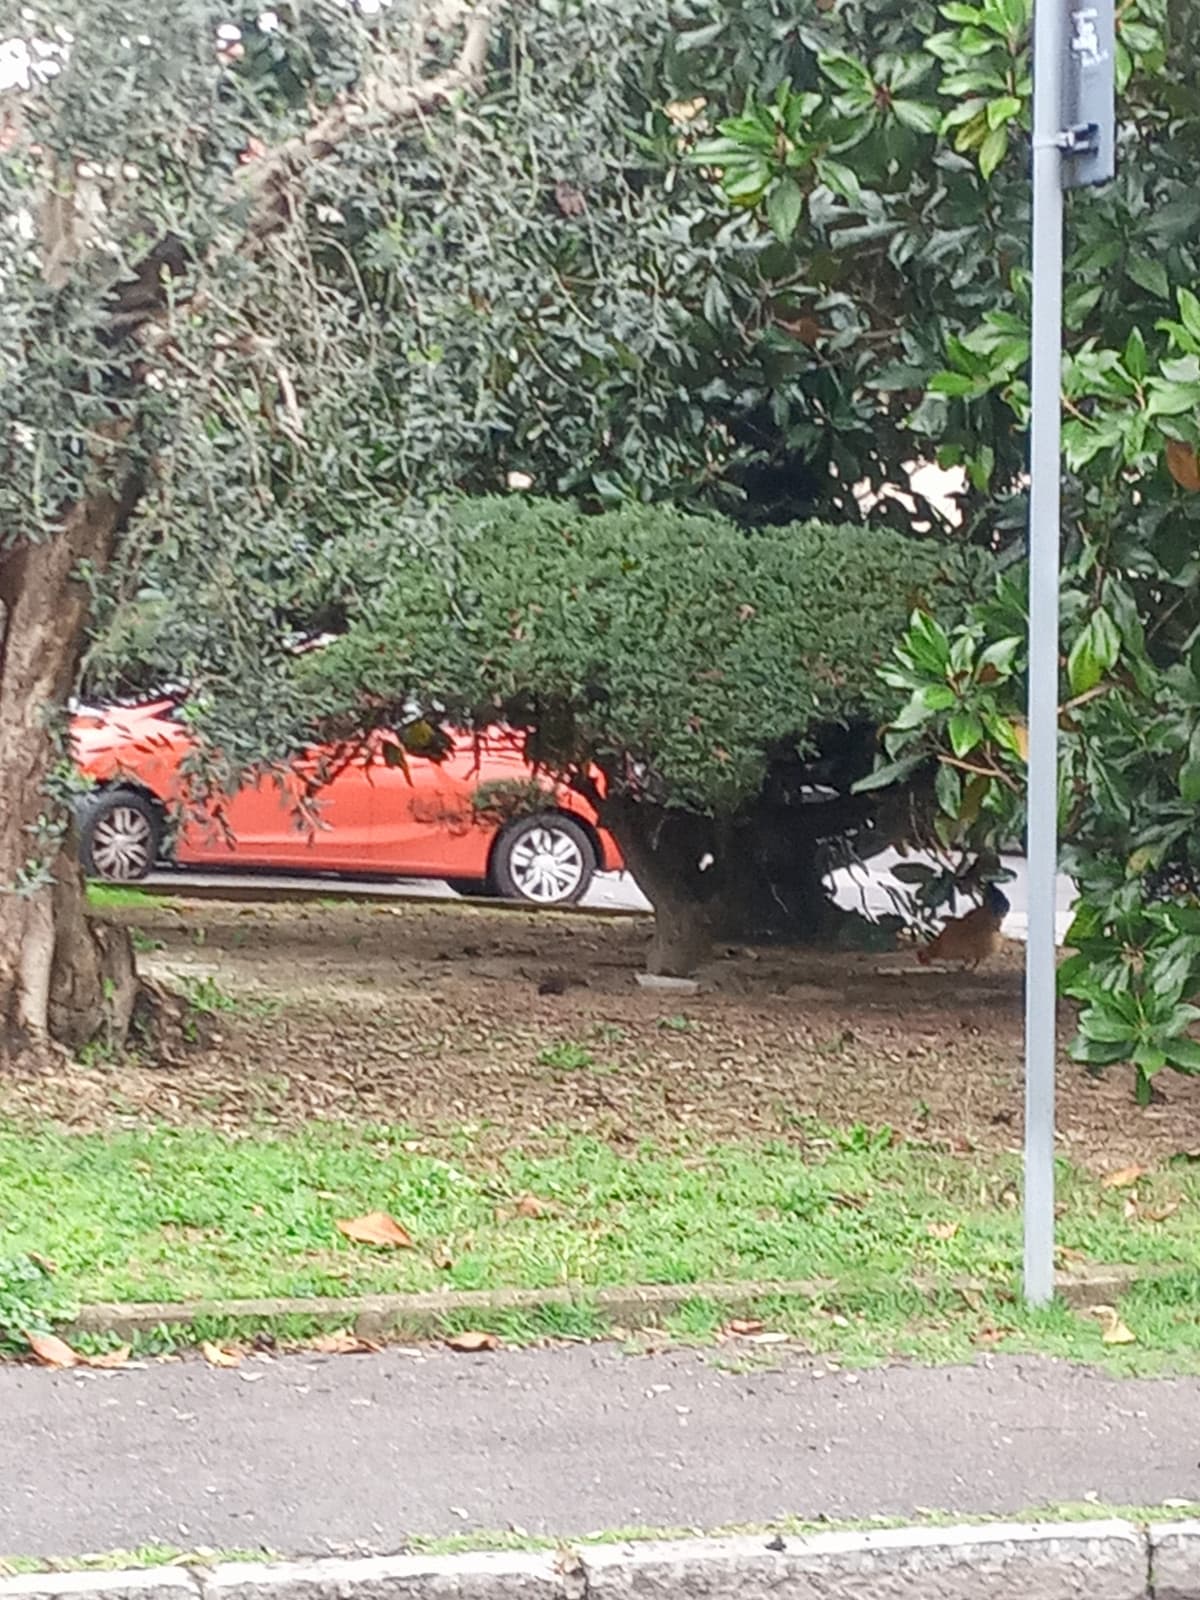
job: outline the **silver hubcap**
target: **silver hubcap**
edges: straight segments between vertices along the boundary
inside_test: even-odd
[[[527,831],[515,845],[510,856],[509,869],[513,882],[523,897],[539,903],[550,904],[566,899],[578,889],[585,872],[583,853],[574,838],[551,825],[542,825]]]
[[[105,879],[127,881],[143,877],[153,865],[153,830],[150,822],[141,811],[129,806],[118,806],[101,818],[94,827],[91,842],[91,856],[96,869]]]

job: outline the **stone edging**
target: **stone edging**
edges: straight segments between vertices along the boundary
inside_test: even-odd
[[[771,1542],[764,1535],[565,1548],[557,1552],[483,1552],[451,1556],[412,1555],[286,1563],[37,1574],[0,1581],[0,1600],[728,1600],[947,1600],[1200,1600],[1200,1521],[1142,1527],[1116,1520],[1066,1524],[1006,1524],[822,1534]]]
[[[67,1335],[109,1333],[125,1338],[162,1327],[186,1327],[201,1319],[258,1322],[295,1316],[350,1327],[362,1338],[383,1338],[396,1333],[418,1336],[441,1330],[449,1316],[467,1316],[478,1324],[508,1312],[572,1306],[590,1307],[609,1327],[639,1328],[656,1325],[663,1317],[694,1301],[709,1301],[733,1312],[772,1299],[815,1299],[853,1290],[830,1279],[617,1286],[588,1289],[561,1286],[541,1289],[468,1290],[330,1297],[280,1297],[182,1302],[148,1302],[96,1304],[83,1307],[66,1330]],[[1068,1303],[1081,1308],[1114,1301],[1137,1280],[1154,1274],[1137,1269],[1116,1267],[1056,1275],[1056,1292]],[[947,1285],[960,1291],[986,1292],[989,1284],[964,1277]],[[916,1279],[916,1286],[932,1293],[936,1286]]]

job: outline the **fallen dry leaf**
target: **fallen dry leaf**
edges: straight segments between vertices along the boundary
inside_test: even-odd
[[[989,1326],[980,1330],[975,1336],[974,1343],[986,1345],[995,1345],[1012,1336],[1016,1330],[1010,1328]]]
[[[519,1218],[534,1220],[543,1218],[556,1208],[551,1203],[534,1194],[526,1192],[518,1196],[511,1202],[496,1207],[494,1211],[495,1220],[500,1224]]]
[[[733,1319],[725,1326],[725,1332],[733,1335],[742,1336],[757,1334],[763,1331],[764,1324],[759,1319]]]
[[[468,1330],[446,1336],[444,1343],[451,1349],[459,1352],[470,1353],[497,1350],[500,1346],[501,1340],[494,1333],[472,1330]]]
[[[962,1287],[959,1292],[963,1301],[970,1310],[980,1314],[984,1308],[984,1300],[982,1294],[977,1290],[967,1287]]]
[[[60,1338],[52,1334],[25,1333],[25,1337],[31,1352],[39,1363],[56,1370],[70,1368],[81,1364],[81,1357]]]
[[[564,216],[573,218],[582,215],[587,209],[586,200],[582,192],[573,185],[561,179],[555,186],[554,195],[556,203]]]
[[[1131,1165],[1107,1174],[1102,1181],[1102,1187],[1108,1189],[1119,1189],[1131,1187],[1145,1174],[1146,1169],[1139,1165]]]
[[[228,1350],[212,1342],[202,1342],[201,1351],[206,1361],[215,1367],[224,1368],[234,1368],[241,1364],[242,1356],[239,1352]]]
[[[1171,476],[1180,487],[1190,492],[1200,492],[1200,461],[1195,450],[1189,444],[1171,439],[1166,442],[1166,462]]]
[[[1102,1343],[1109,1345],[1125,1345],[1137,1342],[1136,1335],[1120,1318],[1114,1306],[1098,1305],[1090,1309],[1090,1314],[1102,1323]]]
[[[336,1226],[339,1232],[354,1242],[393,1248],[414,1248],[414,1241],[405,1228],[385,1212],[373,1212],[354,1219],[337,1221]]]
[[[360,1336],[348,1330],[341,1330],[316,1336],[306,1342],[306,1348],[320,1353],[331,1354],[346,1354],[377,1353],[383,1348],[380,1344]]]
[[[83,1364],[94,1369],[109,1370],[121,1368],[127,1364],[132,1353],[132,1348],[128,1343],[111,1350],[97,1355],[81,1358]]]
[[[1142,1208],[1139,1214],[1142,1219],[1153,1222],[1163,1222],[1180,1210],[1181,1202],[1177,1200],[1155,1208]]]
[[[561,1546],[556,1552],[554,1560],[555,1570],[566,1578],[582,1578],[585,1570],[581,1557],[576,1550],[568,1546]]]
[[[927,1227],[927,1232],[930,1237],[944,1241],[952,1240],[959,1231],[960,1224],[956,1222],[944,1222],[940,1223],[930,1223]]]
[[[816,345],[821,335],[821,326],[813,317],[803,316],[795,320],[776,318],[776,325],[785,333],[810,348]]]

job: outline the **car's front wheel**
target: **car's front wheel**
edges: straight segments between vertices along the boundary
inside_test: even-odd
[[[89,796],[82,802],[80,818],[80,855],[84,870],[89,876],[115,882],[135,882],[147,876],[157,862],[162,835],[162,820],[157,808],[148,798],[133,789],[113,788]]]
[[[596,853],[586,829],[569,817],[555,812],[523,818],[505,827],[496,844],[491,867],[491,878],[499,895],[542,906],[575,904],[586,894],[597,867]]]

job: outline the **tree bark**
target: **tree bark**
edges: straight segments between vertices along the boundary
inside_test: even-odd
[[[649,974],[679,978],[689,978],[711,957],[713,944],[713,923],[710,908],[669,887],[661,887],[654,898],[655,926],[646,957],[646,970]]]
[[[862,918],[838,908],[824,882],[831,841],[855,837],[865,858],[903,834],[901,819],[907,816],[909,797],[888,798],[886,806],[875,799],[845,797],[819,804],[792,806],[759,802],[737,818],[720,823],[703,816],[623,798],[605,800],[594,793],[605,825],[617,840],[631,873],[655,909],[655,929],[645,963],[650,974],[689,977],[710,957],[714,941],[761,944],[858,946],[874,937]]]
[[[58,533],[42,543],[21,545],[0,557],[0,1065],[47,1048],[52,1040],[77,1048],[108,1024],[123,1035],[134,1000],[133,955],[127,936],[117,929],[93,927],[86,916],[82,875],[72,849],[63,843],[64,817],[55,814],[45,786],[59,754],[53,715],[71,692],[83,646],[88,594],[77,576],[81,561],[104,567],[136,493],[132,485],[124,500],[102,492],[72,507]]]
[[[709,818],[621,798],[603,801],[602,820],[617,841],[630,871],[655,910],[655,926],[645,966],[654,975],[689,978],[711,954],[714,932],[713,918],[719,869],[716,846],[716,828]]]

